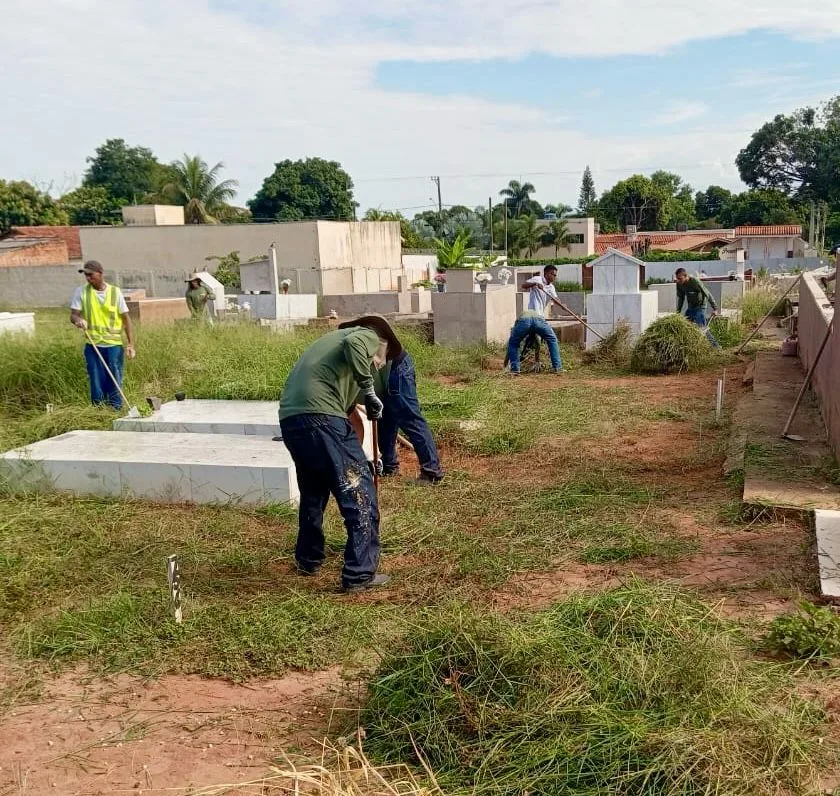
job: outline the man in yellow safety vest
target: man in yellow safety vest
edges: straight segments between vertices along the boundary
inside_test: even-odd
[[[76,289],[71,302],[70,320],[75,326],[86,331],[87,342],[84,353],[90,384],[91,400],[93,404],[107,404],[117,410],[122,408],[120,389],[122,381],[124,357],[134,358],[135,354],[133,331],[125,300],[119,288],[106,283],[102,266],[98,261],[87,261],[79,272],[84,274],[87,284]],[[123,330],[127,340],[127,344],[123,350]]]

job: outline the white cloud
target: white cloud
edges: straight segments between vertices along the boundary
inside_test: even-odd
[[[357,181],[357,197],[363,206],[413,206],[429,203],[429,174],[442,174],[445,203],[484,203],[510,177],[533,173],[543,201],[574,200],[584,164],[591,163],[599,190],[635,168],[678,168],[695,184],[728,179],[717,164],[728,164],[745,141],[745,119],[731,119],[731,129],[698,130],[679,135],[625,135],[605,109],[604,131],[599,137],[572,129],[564,118],[525,105],[493,103],[470,97],[438,97],[381,91],[372,85],[376,64],[388,59],[514,58],[535,51],[574,56],[661,52],[688,39],[739,33],[759,25],[797,35],[840,35],[840,16],[823,0],[801,0],[795,15],[783,0],[743,0],[739,3],[642,0],[596,0],[584,5],[566,0],[430,0],[423,4],[397,4],[389,0],[361,0],[350,7],[338,0],[253,0],[208,6],[206,0],[121,0],[51,0],[42,4],[0,0],[0,71],[4,76],[4,128],[0,138],[0,177],[62,181],[67,173],[81,174],[92,150],[110,136],[148,146],[162,159],[178,158],[184,150],[227,163],[226,175],[241,180],[241,202],[251,196],[277,160],[315,155],[340,160]],[[671,122],[699,117],[697,102],[671,108]],[[737,174],[729,167],[729,184],[737,183]]]
[[[664,110],[654,116],[651,123],[659,126],[676,124],[696,119],[706,114],[710,110],[705,103],[693,101],[676,101],[667,106]]]

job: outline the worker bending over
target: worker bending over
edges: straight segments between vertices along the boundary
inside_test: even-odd
[[[415,366],[411,357],[405,350],[374,375],[375,390],[384,404],[383,416],[379,424],[379,442],[381,451],[383,476],[393,476],[399,473],[399,461],[397,451],[397,441],[398,431],[402,430],[413,446],[420,465],[419,483],[436,485],[443,479],[444,473],[432,433],[422,413],[417,395]]]
[[[678,268],[675,273],[677,300],[677,313],[682,313],[683,304],[687,303],[685,316],[688,320],[701,328],[709,341],[715,348],[719,348],[719,344],[708,328],[705,312],[705,307],[707,300],[712,308],[712,318],[717,314],[717,307],[714,299],[699,279],[688,276],[685,268]]]
[[[325,561],[324,512],[331,493],[335,497],[347,531],[341,586],[345,592],[352,593],[388,583],[389,577],[376,574],[379,561],[379,509],[373,478],[360,442],[348,419],[348,413],[354,409],[357,396],[362,393],[368,418],[381,418],[383,403],[375,394],[372,373],[400,354],[402,346],[387,321],[380,316],[363,316],[344,328],[324,335],[305,350],[289,375],[280,400],[279,413],[282,438],[295,463],[300,494],[299,525],[295,554],[298,573],[314,575]]]
[[[557,298],[554,282],[557,274],[557,268],[551,264],[544,267],[543,275],[530,278],[522,285],[522,289],[529,293],[528,309],[523,312],[512,328],[509,339],[507,356],[512,374],[520,374],[520,344],[530,334],[534,333],[546,342],[551,360],[553,373],[561,373],[563,369],[557,336],[545,319],[547,306],[551,300]]]

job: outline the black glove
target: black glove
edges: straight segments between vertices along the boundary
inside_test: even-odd
[[[367,416],[369,420],[377,420],[382,417],[383,409],[383,403],[376,395],[371,387],[371,390],[364,395],[364,404]]]

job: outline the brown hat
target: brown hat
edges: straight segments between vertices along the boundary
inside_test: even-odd
[[[102,274],[104,271],[103,266],[99,262],[94,260],[91,260],[84,263],[83,268],[79,270],[79,273],[89,273],[94,272]]]
[[[337,328],[342,329],[354,327],[365,327],[375,332],[382,339],[387,341],[388,345],[386,356],[388,360],[393,360],[401,353],[403,349],[401,344],[395,333],[385,317],[375,314],[360,317],[354,320],[342,322]]]
[[[188,283],[189,283],[193,281],[201,281],[201,278],[198,273],[194,272],[189,275],[189,277],[184,281]]]

